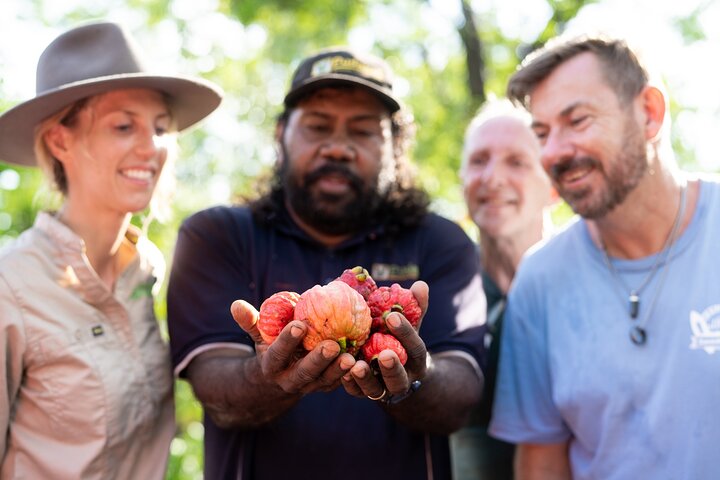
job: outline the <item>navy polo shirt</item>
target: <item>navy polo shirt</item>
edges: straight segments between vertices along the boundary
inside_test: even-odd
[[[246,207],[215,207],[186,218],[179,233],[168,291],[168,321],[173,364],[178,375],[183,378],[186,365],[201,351],[231,345],[253,349],[253,342],[233,321],[229,311],[232,301],[242,298],[258,308],[264,299],[279,290],[301,292],[334,279],[345,269],[360,265],[368,269],[379,286],[397,283],[408,288],[417,278],[429,283],[429,307],[419,332],[430,352],[464,356],[475,368],[484,368],[485,300],[477,267],[479,261],[474,244],[456,223],[429,213],[420,225],[390,236],[381,227],[367,230],[331,249],[308,237],[284,211],[268,224],[257,224]],[[219,428],[205,417],[205,479],[250,478],[257,480],[336,478],[351,479],[391,479],[450,478],[448,438],[408,430],[388,415],[374,402],[352,397],[339,388],[332,392],[307,395],[285,414],[253,432]]]

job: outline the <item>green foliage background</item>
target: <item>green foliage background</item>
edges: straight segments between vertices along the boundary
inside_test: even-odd
[[[485,98],[502,95],[506,80],[518,63],[518,57],[563,31],[568,22],[591,1],[571,0],[547,0],[550,14],[545,27],[529,45],[498,29],[494,11],[475,12],[467,0],[455,0],[471,12],[475,31],[469,33],[482,47],[481,92],[473,91],[469,84],[467,46],[459,32],[469,25],[461,18],[453,20],[432,14],[432,2],[420,0],[304,0],[216,0],[200,18],[182,13],[189,0],[113,0],[77,2],[59,18],[48,16],[50,0],[29,0],[20,19],[63,30],[88,19],[117,18],[119,11],[127,12],[125,21],[147,45],[151,54],[163,40],[162,32],[170,31],[180,39],[179,73],[201,75],[220,84],[228,94],[218,118],[181,137],[182,159],[177,166],[178,188],[173,207],[174,219],[166,224],[152,224],[149,234],[171,261],[177,226],[189,213],[253,190],[255,178],[269,168],[274,158],[272,138],[273,125],[292,70],[306,53],[326,46],[360,41],[390,61],[406,90],[405,102],[412,108],[419,129],[414,154],[422,181],[434,200],[433,208],[473,230],[467,220],[457,177],[464,128]],[[59,201],[45,188],[39,171],[0,164],[0,247],[31,225],[38,209],[52,208]],[[173,445],[167,479],[202,478],[202,411],[186,381],[176,384],[178,435]],[[689,42],[704,38],[698,11],[687,17],[677,19],[677,28]],[[201,21],[220,18],[234,36],[203,30]],[[0,64],[0,112],[20,101],[3,96],[3,79],[13,74]],[[682,165],[694,165],[693,151],[679,139],[674,139]],[[554,213],[557,224],[568,218],[571,212],[562,204]],[[158,318],[165,322],[164,291],[157,303]],[[432,61],[440,50],[444,62]],[[229,193],[222,198],[212,193],[217,191]],[[198,38],[206,44],[198,48]],[[672,105],[674,113],[681,107]]]

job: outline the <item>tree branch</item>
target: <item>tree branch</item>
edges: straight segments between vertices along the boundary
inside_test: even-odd
[[[478,33],[475,22],[472,8],[467,0],[461,0],[462,9],[464,20],[463,24],[458,29],[462,41],[465,47],[469,89],[472,97],[477,100],[480,104],[484,103],[486,99],[485,88],[485,65],[483,51],[483,46]]]

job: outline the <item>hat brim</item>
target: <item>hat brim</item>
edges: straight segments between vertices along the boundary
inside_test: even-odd
[[[197,78],[187,78],[179,76],[163,76],[140,73],[102,77],[69,84],[57,89],[48,91],[32,99],[15,106],[0,116],[0,160],[18,165],[35,166],[34,141],[35,128],[40,122],[78,100],[113,90],[131,88],[145,88],[157,90],[168,95],[170,108],[179,131],[186,129],[206,117],[220,105],[223,93],[216,85]]]
[[[380,99],[389,109],[392,114],[401,109],[401,103],[393,96],[391,91],[387,88],[370,81],[367,81],[354,75],[347,75],[339,73],[335,73],[313,78],[294,88],[285,97],[284,102],[287,107],[292,107],[303,97],[308,95],[317,89],[338,86],[357,86],[368,89]]]

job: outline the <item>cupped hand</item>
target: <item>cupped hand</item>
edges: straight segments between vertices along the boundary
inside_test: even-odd
[[[338,387],[342,378],[355,364],[355,358],[347,353],[340,353],[340,345],[331,339],[320,342],[309,352],[305,351],[302,345],[302,341],[307,332],[307,325],[297,320],[289,322],[271,344],[264,342],[257,327],[258,311],[250,304],[242,300],[237,300],[232,304],[231,313],[236,322],[255,341],[256,353],[261,371],[266,380],[276,384],[288,393],[309,393],[315,391],[329,391]]]
[[[397,312],[393,312],[386,317],[385,321],[389,331],[398,339],[405,349],[408,355],[408,359],[404,367],[394,351],[388,349],[380,352],[377,360],[377,368],[373,369],[366,361],[362,360],[357,361],[347,374],[342,376],[342,384],[348,393],[357,397],[367,396],[376,399],[384,395],[401,395],[408,391],[412,382],[416,380],[422,380],[426,373],[428,353],[425,345],[418,333],[422,318],[415,328],[410,323],[403,315]],[[417,281],[412,285],[411,289],[419,304],[424,315],[427,310],[428,302],[428,287],[425,282]]]

